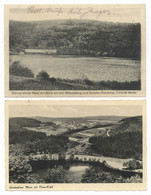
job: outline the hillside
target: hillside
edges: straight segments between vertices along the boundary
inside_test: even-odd
[[[92,137],[88,140],[91,145],[91,150],[97,154],[105,156],[121,158],[133,158],[141,160],[142,156],[142,118],[143,117],[140,116],[136,117],[131,117],[122,119],[113,129],[111,129],[107,136],[96,136]]]
[[[40,126],[40,124],[41,122],[37,120],[32,118],[22,117],[17,117],[13,118],[10,118],[9,121],[9,131],[14,131],[23,130],[23,127],[36,127]]]
[[[120,23],[102,22],[98,21],[84,20],[58,20],[46,21],[28,22],[24,22],[14,21],[10,20],[9,26],[9,30],[10,38],[9,40],[10,50],[15,53],[19,53],[25,49],[56,49],[58,55],[79,55],[102,56],[107,56],[131,58],[140,58],[140,49],[141,45],[140,38],[141,27],[140,24]]]
[[[131,132],[142,131],[142,116],[138,116],[136,117],[131,117],[125,118],[119,121],[119,123],[116,127],[111,130],[110,135],[112,135],[122,132]]]

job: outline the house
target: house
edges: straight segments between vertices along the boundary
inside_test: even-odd
[[[56,51],[58,50],[54,49],[25,49],[24,52],[26,54],[56,54]]]
[[[59,155],[57,154],[52,154],[51,157],[53,160],[58,160],[59,159]]]
[[[71,155],[66,154],[65,156],[65,160],[69,160]]]

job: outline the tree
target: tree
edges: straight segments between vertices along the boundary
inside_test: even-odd
[[[15,62],[10,62],[11,64],[10,63],[9,74],[11,75],[18,76],[22,76],[20,77],[24,76],[22,77],[34,78],[34,74],[33,73],[29,68],[22,66],[21,66],[19,61],[13,61]]]
[[[31,166],[28,162],[28,158],[27,160],[26,156],[20,155],[16,156],[12,155],[10,155],[9,162],[9,181],[12,182],[19,183],[23,183],[24,181],[24,174],[30,173],[32,171],[32,167]]]
[[[116,177],[110,173],[104,172],[102,172],[101,168],[97,167],[92,167],[88,169],[86,169],[86,170],[82,177],[82,178],[81,182],[84,183],[114,183],[116,181]]]
[[[93,85],[94,84],[93,81],[86,79],[84,79],[84,83],[87,85]]]
[[[116,180],[116,183],[142,183],[142,177],[140,177],[137,173],[136,175],[129,178],[123,178],[121,177]]]
[[[48,183],[68,183],[68,180],[66,176],[66,173],[62,166],[57,167],[59,168],[48,169],[47,173],[44,179],[45,182]]]
[[[123,163],[123,166],[127,168],[128,169],[133,170],[138,169],[142,169],[142,163],[141,163],[138,161],[134,159],[135,160],[131,160],[127,162]]]
[[[45,71],[41,71],[41,73],[40,71],[36,77],[38,80],[49,80],[49,78],[50,78],[48,73]]]

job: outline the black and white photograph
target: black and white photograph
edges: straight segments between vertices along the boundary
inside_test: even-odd
[[[42,185],[68,184],[63,189],[70,189],[70,184],[81,184],[76,187],[78,191],[82,187],[86,190],[109,189],[102,184],[112,184],[115,189],[125,189],[125,184],[129,184],[129,189],[143,189],[146,182],[146,166],[145,119],[145,101],[52,101],[6,101],[6,120],[8,127],[6,130],[6,146],[7,150],[6,167],[8,167],[6,176],[8,185],[8,190],[11,185],[11,190],[15,189],[16,183],[20,191],[25,184]],[[83,187],[83,184],[100,184],[97,186]],[[113,185],[117,184],[117,188]],[[76,189],[73,186],[71,189]],[[58,190],[59,185],[56,186]]]
[[[127,93],[116,94],[116,91],[132,91],[129,96],[145,95],[145,5],[48,5],[33,5],[15,5],[13,6],[5,6],[5,22],[6,66],[6,73],[7,95],[28,96],[40,95],[39,92],[48,91],[44,96],[78,96],[82,95],[89,96],[103,96],[102,90],[105,92],[110,91],[107,96],[112,96],[117,95],[126,96]],[[74,93],[82,90],[83,94]],[[55,91],[63,91],[60,93],[55,93]],[[91,94],[91,91],[96,91],[96,93]]]
[[[67,0],[0,0],[0,6],[0,87],[0,188],[0,195],[9,195],[9,193],[19,193],[23,195],[41,193],[55,195],[95,195],[100,192],[104,195],[126,195],[151,195],[151,146],[151,64],[151,0],[79,0],[75,1]]]

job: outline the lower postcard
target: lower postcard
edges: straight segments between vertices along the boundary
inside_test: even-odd
[[[6,101],[5,105],[6,121],[6,190],[13,191],[22,190],[26,191],[33,190],[42,191],[46,190],[50,191],[79,190],[89,191],[110,190],[146,190],[146,102],[134,100],[115,100],[109,101],[99,100],[71,100],[27,101]]]

